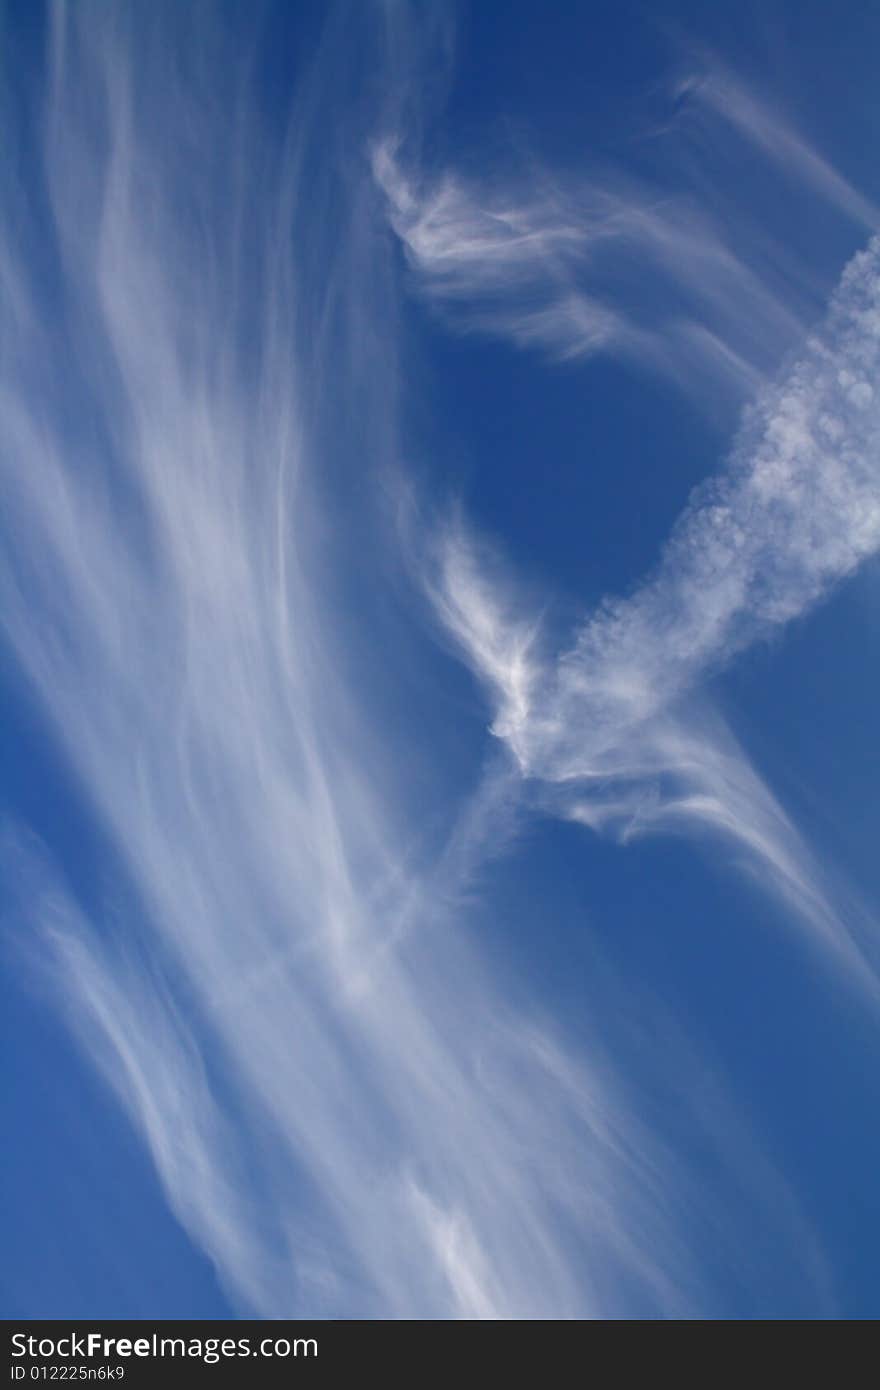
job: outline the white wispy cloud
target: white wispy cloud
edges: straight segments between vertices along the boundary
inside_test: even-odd
[[[599,350],[625,332],[625,322],[611,309],[576,289],[576,271],[588,248],[587,235],[577,209],[551,197],[530,197],[527,189],[502,189],[493,199],[449,173],[422,191],[413,186],[399,162],[395,141],[389,137],[375,146],[372,163],[375,178],[387,197],[392,225],[404,244],[421,286],[433,299],[458,304],[465,325],[511,339],[519,345],[540,347],[562,360]]]
[[[878,207],[841,175],[766,98],[761,97],[741,78],[725,67],[712,53],[700,53],[700,68],[677,84],[677,96],[685,99],[691,114],[696,108],[712,113],[717,119],[739,131],[747,141],[765,153],[790,182],[805,184],[817,195],[868,231],[874,231],[878,225]]]
[[[512,819],[510,773],[493,771],[455,808],[406,781],[406,730],[380,700],[387,651],[354,657],[382,640],[367,582],[330,525],[366,457],[378,480],[397,449],[395,401],[401,385],[387,254],[373,219],[369,176],[327,165],[324,155],[336,81],[320,64],[296,109],[289,145],[279,152],[236,97],[234,43],[193,11],[82,4],[56,12],[44,154],[57,285],[50,293],[27,237],[27,189],[16,191],[22,215],[5,225],[2,263],[20,308],[0,401],[5,524],[3,631],[131,891],[126,920],[89,920],[58,872],[18,850],[6,862],[25,882],[44,978],[144,1140],[172,1208],[239,1305],[262,1315],[541,1317],[695,1313],[712,1301],[679,1212],[702,1202],[669,1138],[640,1122],[609,1053],[577,1060],[534,1010],[512,1008],[499,964],[480,955],[468,932],[469,887]],[[534,624],[517,620],[457,538],[448,538],[435,590],[442,615],[496,694],[499,732],[550,776],[564,753],[558,731],[537,752]],[[783,1182],[748,1158],[743,1201],[792,1249],[808,1238]],[[500,240],[516,275],[528,237],[550,266],[564,262],[566,242],[538,223],[478,226],[475,237]],[[437,259],[446,238],[442,202],[411,235]],[[738,1161],[736,1123],[711,1133],[721,1166]],[[429,855],[420,828],[432,814],[448,826],[443,849]],[[453,239],[446,249],[452,281],[468,265]],[[809,1271],[805,1295],[820,1306],[825,1286]],[[739,1255],[753,1285],[764,1276],[745,1251]]]
[[[483,182],[471,175],[422,168],[401,132],[393,132],[373,147],[373,174],[387,199],[390,221],[405,250],[413,286],[459,330],[487,333],[562,361],[605,353],[663,375],[709,410],[719,389],[736,400],[747,399],[805,335],[824,290],[821,275],[750,209],[729,199],[729,185],[742,156],[782,166],[800,193],[820,198],[844,218],[873,230],[879,225],[876,207],[837,173],[782,116],[709,55],[702,54],[700,70],[674,85],[669,96],[678,108],[658,146],[657,176],[604,168],[552,171],[533,164],[520,172],[494,173]]]
[[[628,598],[608,599],[582,623],[571,646],[554,658],[542,650],[538,622],[479,566],[477,547],[459,523],[447,530],[438,611],[474,670],[495,695],[494,732],[508,744],[523,775],[566,787],[565,813],[597,829],[618,827],[625,836],[692,825],[724,834],[745,850],[764,883],[780,893],[873,991],[873,975],[859,943],[847,933],[824,891],[807,848],[724,725],[696,715],[692,694],[744,647],[801,615],[880,548],[880,480],[875,449],[880,419],[874,385],[880,369],[880,242],[875,240],[847,266],[824,323],[813,332],[799,359],[751,407],[724,472],[697,489],[674,529],[656,569]]]
[[[810,338],[800,359],[750,409],[725,471],[698,488],[671,535],[657,569],[626,599],[610,599],[583,624],[573,645],[551,669],[533,720],[518,719],[519,737],[510,741],[524,769],[563,778],[592,772],[596,757],[745,645],[800,614],[880,547],[880,500],[875,452],[878,410],[874,387],[880,362],[880,242],[875,241],[848,265],[825,322]],[[502,610],[502,600],[489,594],[477,576],[468,538],[450,533],[447,544],[456,558],[446,569],[447,604],[455,616],[454,626],[477,667],[495,680],[508,666],[515,674],[504,692],[514,708],[524,703],[519,641],[491,615]]]

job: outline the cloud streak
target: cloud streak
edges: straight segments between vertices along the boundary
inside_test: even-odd
[[[387,283],[380,238],[358,232],[369,184],[345,186],[350,216],[329,259],[311,260],[319,242],[298,181],[327,131],[310,106],[329,74],[320,69],[295,116],[292,139],[271,167],[266,140],[221,80],[237,70],[223,34],[156,22],[134,7],[107,12],[86,4],[55,12],[44,168],[63,313],[11,226],[3,255],[22,310],[3,389],[3,487],[6,506],[3,630],[129,886],[124,924],[78,906],[61,873],[17,850],[8,862],[41,929],[39,970],[145,1142],[171,1206],[238,1306],[261,1315],[508,1318],[612,1315],[628,1308],[669,1315],[699,1306],[688,1247],[667,1226],[661,1193],[678,1169],[660,1138],[643,1132],[609,1060],[573,1061],[535,1012],[517,1010],[468,937],[469,883],[495,845],[509,777],[491,776],[462,807],[432,808],[448,827],[445,848],[432,857],[409,828],[424,818],[424,794],[404,790],[393,722],[376,722],[373,693],[355,701],[336,635],[349,630],[351,582],[326,524],[327,473],[346,446],[348,426],[335,403],[348,397],[392,401],[397,385],[392,325],[369,296]],[[394,420],[368,415],[367,449],[380,467],[395,442]],[[482,654],[500,690],[518,678],[486,630]],[[368,323],[385,351],[364,353],[360,331]]]
[[[480,564],[479,547],[457,522],[442,537],[431,594],[438,614],[495,702],[494,733],[508,745],[523,776],[570,788],[570,815],[595,829],[621,825],[625,836],[694,825],[728,836],[747,852],[762,881],[776,889],[874,994],[877,983],[857,941],[844,929],[820,885],[811,856],[727,729],[695,712],[693,694],[745,647],[799,617],[880,548],[880,490],[876,446],[880,418],[874,386],[880,372],[880,241],[875,239],[846,268],[823,325],[814,330],[801,356],[750,408],[724,472],[698,488],[674,528],[657,567],[629,597],[608,599],[582,623],[572,644],[556,657],[546,652],[539,625]]]
[[[876,248],[853,264],[824,333],[755,414],[725,478],[692,503],[658,572],[632,597],[596,613],[561,660],[548,658],[541,634],[460,524],[442,537],[426,583],[444,625],[493,694],[496,730],[517,760],[451,779],[411,776],[408,749],[430,743],[428,696],[408,722],[385,696],[394,647],[378,617],[403,571],[366,573],[346,514],[362,471],[377,493],[399,474],[403,372],[395,284],[375,177],[428,294],[463,305],[477,289],[479,326],[567,356],[633,335],[630,325],[580,291],[581,224],[535,200],[483,209],[455,179],[417,191],[402,173],[393,145],[374,140],[372,165],[340,156],[365,129],[358,88],[349,122],[334,114],[333,95],[356,67],[361,35],[350,35],[303,80],[286,144],[262,127],[239,80],[235,36],[164,7],[80,5],[55,11],[40,169],[51,220],[37,259],[27,238],[38,216],[20,187],[0,258],[18,318],[0,399],[5,524],[3,632],[127,884],[125,922],[78,902],[61,869],[15,847],[6,859],[40,928],[35,966],[144,1141],[172,1208],[239,1308],[264,1316],[527,1318],[701,1315],[719,1300],[691,1236],[705,1225],[749,1288],[773,1287],[774,1267],[740,1247],[743,1212],[790,1252],[813,1247],[793,1197],[723,1101],[721,1084],[677,1041],[671,1093],[698,1074],[701,1110],[691,1118],[738,1194],[727,1219],[711,1182],[689,1181],[688,1162],[663,1122],[645,1123],[612,1045],[628,1008],[622,993],[595,991],[596,1045],[582,1058],[476,938],[480,870],[515,837],[524,774],[551,787],[573,784],[561,812],[590,823],[639,827],[691,819],[736,833],[824,921],[792,830],[771,798],[718,739],[658,722],[708,670],[758,633],[804,609],[878,544],[867,440],[876,409],[868,389],[877,347]],[[641,212],[632,200],[607,204],[598,236],[636,240],[670,265],[690,234],[670,211]],[[649,777],[684,768],[683,787],[650,809],[641,796]],[[798,1268],[807,1305],[829,1306],[819,1260]],[[389,519],[367,503],[364,525],[374,550],[394,539]],[[402,13],[383,40],[398,55],[413,39]],[[728,254],[696,233],[714,267]],[[731,261],[732,294],[751,280]]]
[[[751,218],[730,196],[723,170],[738,168],[744,155],[759,166],[783,166],[798,194],[823,201],[843,221],[871,231],[878,227],[877,209],[834,170],[789,123],[709,55],[702,54],[699,69],[673,86],[669,99],[677,108],[657,146],[652,171],[638,175],[596,165],[592,173],[549,170],[536,163],[486,180],[423,167],[401,130],[393,130],[374,146],[372,171],[387,200],[390,222],[405,251],[414,289],[459,331],[484,333],[562,361],[604,354],[666,377],[705,408],[719,391],[741,402],[750,397],[805,335],[822,296],[815,267],[785,244],[778,231]],[[663,168],[676,164],[678,177],[671,187]]]
[[[668,541],[657,569],[629,598],[609,600],[581,626],[573,645],[550,671],[530,670],[522,623],[505,619],[498,599],[483,585],[466,537],[452,529],[446,537],[441,564],[446,617],[481,674],[501,689],[505,732],[524,771],[560,779],[592,773],[596,758],[746,646],[800,615],[880,547],[880,505],[875,448],[879,412],[873,386],[880,364],[880,242],[875,241],[847,267],[824,325],[813,334],[802,357],[751,407],[725,472],[696,491]],[[530,706],[524,692],[543,683]]]

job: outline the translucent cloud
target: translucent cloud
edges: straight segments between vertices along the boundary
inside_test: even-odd
[[[662,1193],[682,1172],[664,1139],[641,1126],[610,1059],[573,1060],[535,1007],[513,1008],[500,966],[479,954],[469,933],[470,883],[502,837],[511,778],[495,771],[453,807],[406,783],[408,732],[375,694],[387,659],[361,572],[333,542],[330,475],[355,438],[379,479],[396,450],[399,370],[385,250],[368,217],[370,184],[313,171],[328,134],[319,94],[339,86],[323,66],[306,85],[287,149],[277,151],[236,100],[232,40],[171,10],[79,5],[55,15],[44,158],[62,312],[29,242],[26,189],[4,231],[4,262],[22,310],[2,393],[3,634],[77,779],[85,810],[98,821],[129,896],[125,921],[89,918],[56,868],[17,850],[6,863],[37,933],[38,972],[143,1139],[175,1215],[211,1259],[236,1305],[264,1316],[555,1317],[691,1311],[711,1297],[692,1274],[692,1253],[666,1217]],[[478,575],[449,547],[444,611],[507,704],[501,727],[513,734],[530,709],[529,630],[512,631]],[[378,656],[357,685],[344,648],[364,626]],[[803,1240],[797,1210],[774,1199],[788,1243]],[[432,817],[447,827],[439,853],[427,853],[419,827]],[[764,1210],[767,1187],[762,1169],[747,1202]],[[822,1303],[823,1283],[809,1275],[807,1297]]]
[[[868,231],[876,230],[878,223],[878,209],[874,203],[846,180],[828,161],[821,156],[778,110],[761,97],[741,78],[724,67],[714,55],[703,53],[700,70],[681,81],[676,94],[685,100],[691,112],[701,109],[738,131],[745,139],[764,152],[790,180],[808,185],[815,194]]]
[[[561,779],[592,773],[597,758],[749,643],[801,614],[880,547],[880,496],[875,449],[879,415],[873,385],[880,367],[880,241],[875,241],[847,267],[824,325],[811,337],[800,360],[752,406],[724,473],[698,488],[672,533],[658,567],[627,599],[610,599],[583,623],[572,647],[542,674],[543,686],[530,720],[520,715],[510,742],[524,771]],[[504,700],[515,708],[524,704],[520,651],[522,620],[506,629],[486,616],[502,610],[502,600],[487,593],[475,573],[467,542],[451,534],[446,542],[457,558],[446,570],[446,595],[455,630],[478,670],[496,682],[504,671],[512,673],[503,687]],[[540,677],[533,671],[528,684],[534,690]]]
[[[493,200],[481,201],[479,190],[467,186],[450,174],[420,194],[407,178],[398,160],[395,140],[388,139],[377,144],[372,157],[374,176],[387,197],[392,225],[404,244],[419,284],[431,298],[457,305],[466,325],[512,340],[520,346],[541,348],[560,359],[574,358],[600,350],[625,332],[625,325],[612,310],[576,289],[576,264],[583,259],[588,241],[576,210],[554,200],[529,199],[526,190],[504,190]]]
[[[379,507],[366,507],[362,533],[348,521],[365,475],[378,494],[400,470],[398,399],[403,385],[394,273],[370,171],[326,151],[349,150],[365,133],[357,101],[346,120],[334,96],[357,68],[360,34],[333,30],[339,68],[325,55],[304,76],[284,149],[262,128],[240,84],[237,37],[182,8],[85,3],[55,11],[41,149],[45,188],[17,187],[0,260],[18,326],[0,396],[0,484],[4,500],[2,632],[106,842],[108,874],[127,884],[125,921],[78,902],[60,869],[14,847],[5,863],[23,893],[18,915],[36,923],[32,963],[150,1153],[171,1208],[242,1309],[262,1316],[561,1318],[710,1312],[719,1300],[692,1233],[709,1228],[722,1265],[741,1273],[744,1286],[772,1289],[777,1252],[787,1253],[805,1306],[827,1309],[830,1293],[808,1229],[785,1182],[756,1151],[722,1087],[661,1019],[655,1045],[668,1058],[655,1094],[701,1097],[691,1121],[727,1178],[727,1207],[660,1122],[645,1123],[615,1054],[617,1031],[626,1032],[625,992],[585,988],[585,1006],[608,1026],[587,1057],[558,1036],[543,1010],[476,941],[480,867],[515,837],[521,775],[506,766],[451,779],[413,773],[413,744],[429,766],[433,733],[426,701],[408,721],[383,694],[405,626],[383,626],[389,590],[400,601],[402,564],[387,577],[395,532]],[[550,665],[533,618],[510,597],[462,526],[422,540],[436,612],[492,692],[498,733],[533,777],[578,782],[564,813],[602,820],[608,808],[587,793],[604,760],[629,774],[625,738],[732,647],[749,599],[759,626],[811,600],[873,545],[862,466],[854,460],[869,363],[815,349],[805,379],[766,416],[772,455],[693,508],[665,568],[628,607],[624,603],[586,625],[570,655]],[[467,293],[474,267],[498,257],[490,320],[562,353],[578,341],[595,309],[571,287],[576,237],[526,200],[524,212],[477,214],[455,183],[418,197],[381,144],[374,165],[418,269],[450,296]],[[810,457],[834,506],[858,506],[864,529],[846,543],[833,517],[812,570],[776,482],[815,426]],[[729,554],[711,518],[720,508],[778,521],[788,556],[785,582],[772,602],[761,581],[771,550],[768,520],[732,577],[707,581]],[[665,816],[747,820],[723,787],[726,771],[666,804]],[[757,830],[763,852],[801,893],[809,892],[770,802]],[[839,312],[848,325],[872,280],[873,253],[852,274]],[[676,658],[661,678],[653,617],[666,608]],[[501,301],[511,280],[535,296],[532,318],[513,321]],[[844,431],[838,472],[818,470],[827,429]],[[388,11],[387,48],[406,49],[412,15]],[[771,1233],[769,1256],[742,1248],[741,1229],[750,1222]],[[651,757],[680,761],[696,755],[650,743]],[[44,195],[51,223],[34,241]],[[598,313],[599,337],[619,332]]]
[[[413,288],[459,331],[486,333],[561,361],[607,354],[666,377],[710,411],[719,390],[738,400],[748,399],[806,334],[823,289],[818,272],[757,217],[729,199],[724,169],[735,170],[745,151],[750,160],[782,166],[799,195],[821,199],[844,220],[872,230],[878,226],[877,209],[826,162],[794,127],[710,56],[701,55],[700,70],[674,85],[669,98],[676,109],[659,144],[677,175],[671,184],[662,160],[654,179],[614,169],[494,171],[485,180],[422,167],[403,130],[390,133],[373,150],[373,173],[386,198],[390,222],[405,250]]]
[[[507,742],[523,775],[570,788],[569,815],[596,829],[623,827],[624,837],[670,827],[699,827],[729,836],[747,851],[762,880],[781,894],[873,991],[873,974],[821,889],[810,855],[726,728],[695,715],[692,695],[743,648],[800,616],[880,548],[880,484],[876,448],[880,420],[873,384],[880,374],[880,241],[875,240],[847,266],[823,325],[812,334],[799,360],[751,406],[724,473],[698,487],[673,531],[657,568],[628,598],[607,600],[582,623],[573,644],[555,658],[542,654],[538,628],[510,593],[494,592],[479,571],[474,544],[458,526],[444,540],[455,561],[446,565],[438,610],[475,671],[495,694],[495,733]]]

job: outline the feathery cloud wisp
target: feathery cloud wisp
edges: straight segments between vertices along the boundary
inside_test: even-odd
[[[710,1297],[692,1276],[692,1252],[667,1217],[663,1191],[681,1183],[667,1140],[641,1125],[609,1058],[577,1062],[531,1013],[510,1006],[498,969],[480,956],[468,932],[468,883],[495,836],[492,808],[508,781],[487,779],[460,813],[439,798],[429,811],[449,827],[446,848],[433,858],[410,827],[427,819],[424,788],[406,789],[400,727],[368,687],[356,698],[340,635],[363,623],[371,602],[325,519],[353,424],[341,403],[355,401],[360,450],[380,469],[395,452],[396,349],[383,244],[367,214],[373,185],[354,172],[330,243],[315,169],[327,141],[319,93],[338,86],[320,69],[301,104],[288,148],[276,155],[222,80],[236,70],[221,34],[181,28],[179,79],[166,55],[168,11],[82,6],[57,12],[44,159],[63,315],[27,247],[27,200],[4,230],[4,258],[21,310],[2,393],[2,483],[6,500],[3,633],[48,718],[128,888],[125,931],[75,903],[62,875],[37,865],[46,892],[30,894],[29,912],[42,924],[43,974],[146,1144],[172,1208],[238,1305],[263,1315],[542,1317],[685,1312]],[[511,729],[529,708],[526,631],[514,652],[497,642],[491,600],[474,612],[479,581],[460,566],[448,612],[465,626],[497,690],[509,692]],[[783,1244],[803,1239],[793,1205],[781,1220]],[[763,1183],[747,1200],[775,1220]]]
[[[510,746],[523,775],[573,788],[567,814],[596,828],[623,823],[628,835],[682,824],[709,826],[747,848],[764,881],[775,887],[866,982],[873,977],[825,898],[808,852],[728,731],[698,721],[692,704],[677,712],[688,695],[743,648],[800,615],[880,548],[880,484],[875,443],[880,419],[873,384],[880,373],[880,241],[875,240],[847,266],[824,324],[813,333],[801,357],[751,408],[724,473],[699,487],[673,531],[657,568],[628,598],[607,600],[582,624],[573,644],[555,660],[538,650],[538,623],[517,610],[515,598],[494,591],[480,570],[474,544],[458,524],[445,533],[436,608],[473,668],[493,693],[496,711],[493,731]]]
[[[387,200],[390,221],[405,250],[414,287],[457,329],[485,333],[564,361],[604,354],[635,363],[670,380],[704,406],[719,385],[740,400],[748,398],[804,336],[817,307],[816,273],[773,232],[722,196],[718,170],[742,154],[736,143],[745,141],[750,158],[784,164],[800,194],[821,198],[841,218],[872,230],[878,227],[878,210],[827,163],[790,124],[711,58],[704,58],[704,71],[679,83],[672,93],[682,103],[666,139],[689,144],[690,178],[671,190],[659,180],[604,170],[552,173],[538,166],[484,183],[449,170],[437,174],[419,167],[400,131],[393,131],[373,147],[373,173]]]
[[[594,772],[597,759],[744,646],[799,615],[880,547],[880,504],[875,447],[879,411],[873,384],[880,368],[880,241],[875,241],[848,265],[824,326],[814,332],[800,360],[752,406],[724,473],[698,488],[675,528],[657,569],[629,598],[607,601],[581,627],[573,645],[550,669],[530,670],[522,647],[522,620],[505,624],[499,599],[486,592],[461,532],[446,538],[443,586],[447,614],[476,668],[494,685],[508,671],[501,695],[505,706],[518,711],[515,730],[505,729],[523,771],[560,780]],[[525,689],[537,690],[526,711]]]
[[[712,1280],[698,1269],[690,1233],[706,1224],[754,1289],[770,1274],[737,1243],[743,1210],[797,1256],[811,1241],[785,1184],[753,1152],[736,1117],[711,1120],[715,1081],[679,1050],[669,1092],[698,1072],[702,1125],[722,1172],[734,1169],[741,1205],[727,1216],[660,1125],[642,1123],[608,1041],[580,1060],[531,1009],[511,1005],[501,964],[475,947],[472,881],[497,842],[516,779],[495,769],[454,804],[407,781],[406,730],[382,703],[380,603],[333,530],[345,526],[340,496],[365,458],[377,477],[397,464],[399,368],[393,284],[371,178],[352,163],[327,161],[328,132],[349,149],[351,131],[321,101],[342,85],[319,63],[280,153],[224,79],[238,71],[220,32],[167,27],[172,9],[82,5],[57,12],[44,160],[62,314],[29,250],[26,198],[4,231],[0,260],[19,324],[2,392],[0,469],[6,502],[3,631],[112,850],[131,902],[124,933],[75,902],[61,875],[36,865],[47,894],[31,894],[48,976],[84,1045],[142,1136],[173,1209],[240,1307],[265,1315],[529,1317],[675,1315],[712,1309]],[[873,545],[870,525],[854,543],[831,518],[813,570],[774,479],[795,474],[795,442],[824,420],[855,450],[866,363],[833,390],[829,363],[847,334],[807,360],[805,381],[765,424],[773,449],[684,522],[665,568],[633,600],[597,617],[557,667],[539,653],[537,625],[499,591],[461,529],[446,536],[432,592],[444,621],[494,693],[497,731],[533,777],[576,785],[564,813],[599,820],[612,815],[587,780],[639,772],[635,734],[737,643],[744,612],[760,627],[806,603]],[[580,225],[533,202],[486,212],[454,181],[418,198],[382,144],[375,166],[419,275],[452,302],[479,290],[486,327],[563,355],[643,338],[579,288]],[[811,888],[781,815],[731,760],[718,768],[673,726],[645,741],[653,768],[701,763],[686,792],[633,816],[630,787],[620,789],[627,827],[688,816],[737,829],[805,900]],[[670,265],[689,234],[679,214],[614,200],[601,207],[599,239],[631,238]],[[730,577],[707,583],[731,548],[717,537],[745,508],[780,520],[787,579],[772,603],[764,591],[771,536],[748,539]],[[714,235],[699,231],[716,304],[751,286],[770,319],[777,310]],[[868,495],[861,465],[848,459],[841,474],[819,469],[832,516]],[[653,621],[663,613],[677,652],[662,679]],[[827,1307],[821,1271],[807,1262],[802,1281],[810,1307]],[[379,655],[358,665],[342,638],[363,627]],[[411,828],[433,817],[448,829],[438,854]],[[612,1036],[620,1017],[599,991],[594,1002]],[[864,293],[873,252],[844,295]]]

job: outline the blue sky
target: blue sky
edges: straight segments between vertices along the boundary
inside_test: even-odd
[[[5,1164],[3,1302],[6,1317],[876,1318],[878,1017],[877,878],[880,255],[875,164],[880,16],[861,4],[386,4],[82,3],[3,5],[3,117],[14,154],[3,167],[2,294],[2,894]]]

